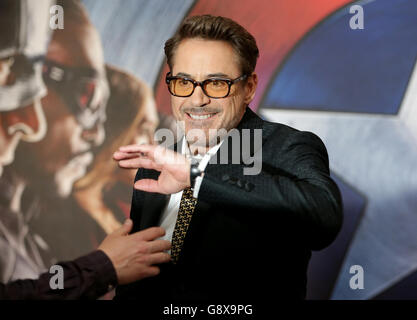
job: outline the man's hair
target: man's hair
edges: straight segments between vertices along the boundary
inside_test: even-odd
[[[199,16],[193,16],[185,19],[173,37],[167,40],[164,48],[167,61],[171,71],[173,66],[173,57],[178,46],[182,40],[193,38],[199,38],[207,40],[213,40],[224,41],[231,45],[238,57],[242,73],[250,75],[254,71],[259,53],[255,38],[244,28],[234,21],[228,18],[220,16],[204,15]]]

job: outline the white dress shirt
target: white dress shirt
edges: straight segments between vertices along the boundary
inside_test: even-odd
[[[164,209],[161,216],[160,220],[159,225],[166,230],[165,236],[160,239],[172,241],[172,237],[176,222],[183,191],[179,192],[171,195],[169,201],[167,205]],[[200,161],[198,167],[201,171],[204,171],[209,162],[211,157],[216,154],[218,150],[223,142],[223,140],[218,144],[211,148],[207,152],[204,156],[199,155],[193,157]],[[203,178],[204,177],[197,177],[195,183],[193,194],[194,198],[198,198],[199,191]],[[181,145],[181,154],[186,155],[190,155],[190,151],[187,143],[184,136]]]

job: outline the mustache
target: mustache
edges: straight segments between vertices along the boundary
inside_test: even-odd
[[[217,113],[222,111],[223,110],[219,108],[207,107],[184,107],[182,110],[182,112],[186,113],[201,114],[213,113]]]

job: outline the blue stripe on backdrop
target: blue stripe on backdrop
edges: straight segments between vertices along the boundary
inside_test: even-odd
[[[374,300],[417,300],[417,272],[414,272],[397,283],[379,295],[374,298]]]
[[[396,114],[407,86],[417,55],[417,0],[380,0],[363,2],[364,18],[364,29],[351,30],[348,23],[354,14],[349,13],[349,6],[334,15],[317,27],[302,41],[284,63],[261,106],[268,108],[279,108],[357,112],[392,114]]]
[[[93,24],[98,30],[102,40],[106,62],[126,70],[142,79],[153,87],[164,59],[163,47],[165,42],[176,30],[182,20],[193,4],[194,0],[177,0],[173,1],[159,0],[82,0],[86,6]]]
[[[262,113],[266,119],[283,123],[299,129],[314,132],[323,139],[328,150],[332,172],[339,176],[366,197],[367,201],[364,213],[350,243],[331,296],[334,299],[369,299],[390,287],[405,276],[417,269],[417,233],[415,232],[417,224],[417,200],[415,196],[417,189],[417,173],[415,169],[417,158],[416,140],[405,127],[406,120],[396,116],[390,116],[304,111],[297,111],[262,109]],[[365,272],[365,288],[361,290],[350,290],[349,281],[352,276],[349,272],[351,265],[361,265]],[[416,86],[408,89],[416,93],[417,81]],[[404,110],[413,106],[409,105],[403,105]],[[353,214],[349,211],[345,211],[345,216]]]
[[[417,117],[417,63],[417,2],[413,0],[377,0],[362,2],[365,15],[365,30],[349,30],[349,15],[342,11],[320,25],[294,50],[280,69],[263,102],[260,111],[265,118],[318,134],[324,141],[329,152],[332,172],[367,198],[364,212],[349,244],[331,294],[331,299],[369,299],[375,297],[391,288],[390,295],[400,295],[400,290],[395,290],[417,270],[417,211],[417,172],[415,168],[417,157],[415,121]],[[349,282],[352,276],[349,271],[352,265],[361,265],[365,273],[364,289],[350,289]],[[349,203],[345,215],[349,219],[353,218]],[[317,287],[323,293],[327,293],[329,288]],[[345,26],[339,25],[343,19]],[[344,198],[348,203],[352,199]]]

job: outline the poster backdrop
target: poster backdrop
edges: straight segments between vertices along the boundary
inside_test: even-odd
[[[164,76],[167,71],[163,50],[164,43],[176,30],[186,16],[202,14],[222,15],[232,18],[249,30],[257,40],[261,55],[256,70],[259,77],[258,91],[251,108],[264,118],[316,133],[328,148],[332,175],[341,189],[344,203],[344,225],[336,241],[329,247],[313,254],[308,273],[308,299],[364,299],[417,298],[417,139],[417,2],[413,0],[372,0],[362,1],[340,0],[172,0],[64,0],[57,2],[64,8],[64,28],[50,32],[46,56],[42,61],[42,78],[47,90],[41,101],[47,130],[44,137],[34,144],[23,141],[17,146],[13,162],[5,167],[0,179],[0,277],[3,282],[20,278],[35,277],[48,266],[60,260],[73,259],[92,250],[129,215],[134,171],[122,170],[110,159],[112,154],[120,145],[153,141],[153,133],[159,128],[174,128]],[[360,268],[364,272],[364,289],[352,289],[351,283]],[[32,11],[25,18],[41,25],[45,16]],[[14,59],[15,66],[25,65],[26,59]],[[0,39],[9,35],[3,28]]]

